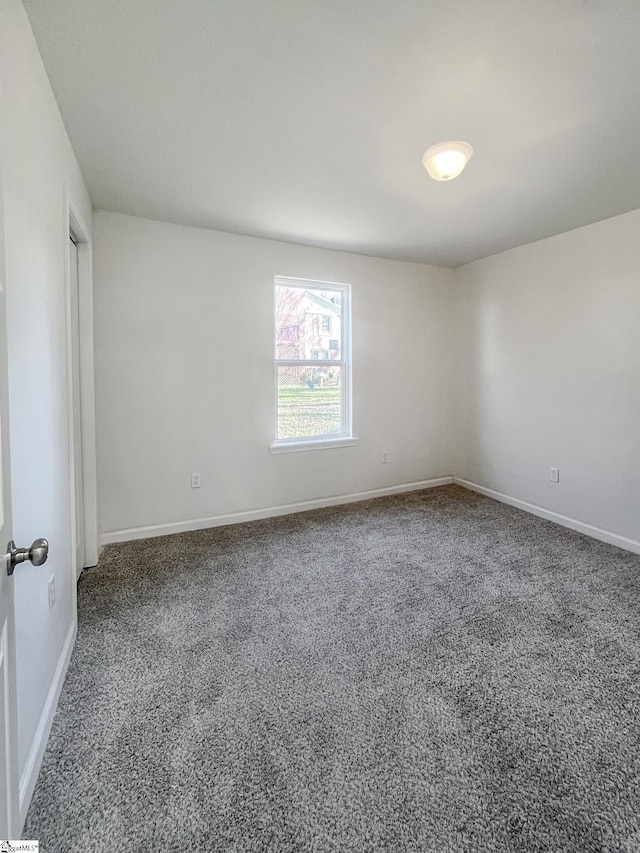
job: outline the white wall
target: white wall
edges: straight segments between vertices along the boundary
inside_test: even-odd
[[[640,210],[466,265],[455,272],[458,331],[459,441],[455,472],[458,477],[617,535],[640,543]],[[549,467],[560,468],[560,484],[549,481]]]
[[[104,538],[125,539],[157,525],[169,525],[378,489],[452,474],[451,420],[453,391],[451,357],[451,271],[174,225],[99,211],[94,216],[94,264],[99,528]],[[267,449],[274,436],[275,406],[273,380],[273,279],[276,274],[352,284],[353,336],[354,433],[360,438],[359,446],[272,456]],[[191,471],[202,472],[202,489],[190,489]],[[381,465],[382,450],[389,451],[389,464]]]
[[[0,59],[3,189],[4,193],[12,486],[14,537],[19,546],[28,546],[35,537],[44,536],[50,541],[50,558],[43,567],[21,566],[15,573],[16,630],[18,669],[19,756],[23,816],[37,773],[68,654],[73,641],[75,621],[74,580],[71,569],[71,552],[67,356],[66,256],[68,240],[67,198],[88,228],[92,217],[91,205],[20,0],[4,0],[0,12]],[[52,574],[56,576],[57,602],[52,612],[48,610],[47,581]]]

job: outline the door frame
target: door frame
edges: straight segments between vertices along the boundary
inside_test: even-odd
[[[74,442],[80,439],[82,451],[82,475],[83,497],[82,515],[84,522],[85,566],[95,566],[98,560],[97,501],[96,432],[95,403],[93,281],[92,246],[89,230],[73,206],[65,192],[65,272],[66,288],[68,416],[69,428],[69,466],[71,505],[71,533],[75,578],[78,578],[83,566],[75,566],[76,517],[75,508],[76,499]],[[77,244],[77,270],[79,345],[81,436],[74,436],[73,399],[73,359],[70,262],[69,237]]]

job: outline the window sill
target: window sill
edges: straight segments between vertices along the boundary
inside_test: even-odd
[[[269,446],[269,450],[271,454],[276,454],[326,449],[353,446],[359,444],[359,438],[355,437],[338,437],[336,438],[327,438],[291,441],[276,441]]]

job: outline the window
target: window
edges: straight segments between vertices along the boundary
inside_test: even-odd
[[[275,358],[277,423],[275,440],[270,449],[274,452],[310,449],[357,443],[351,434],[350,289],[348,285],[275,277]]]

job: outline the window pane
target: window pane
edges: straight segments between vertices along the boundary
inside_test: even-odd
[[[326,360],[341,359],[342,293],[338,291],[276,285],[276,332],[275,353],[276,359],[317,359]]]
[[[318,366],[281,366],[277,368],[278,378],[278,431],[277,438],[281,440],[314,436],[339,434],[341,430],[341,405],[340,376],[341,368],[326,363]]]

